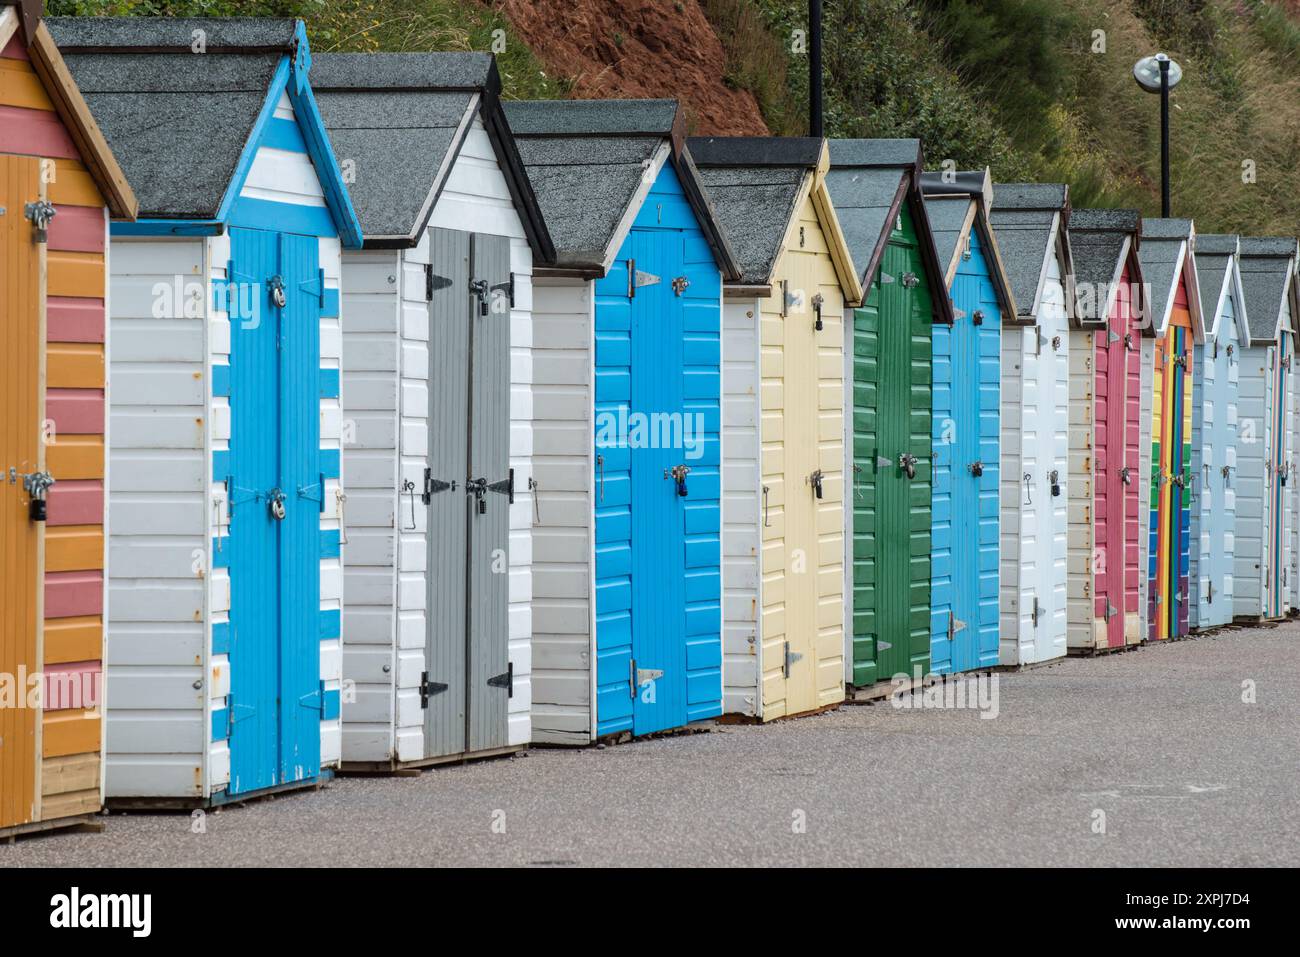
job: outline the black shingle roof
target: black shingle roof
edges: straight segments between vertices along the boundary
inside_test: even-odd
[[[1291,322],[1293,329],[1300,317],[1295,314],[1295,272],[1297,244],[1295,239],[1287,237],[1244,237],[1240,239],[1240,270],[1251,345],[1270,342],[1274,339],[1284,304],[1290,305],[1292,311]]]
[[[1068,188],[1063,184],[1022,184],[996,184],[990,217],[1015,299],[1019,316],[1026,319],[1036,318],[1039,305],[1039,285],[1047,257],[1057,254],[1052,245],[1052,224],[1059,214],[1063,231],[1067,228],[1069,220]],[[1066,248],[1068,253],[1068,233],[1065,233]],[[1071,268],[1068,261],[1063,272]]]
[[[1077,295],[1076,313],[1081,325],[1104,322],[1109,319],[1106,309],[1114,299],[1111,288],[1122,274],[1127,239],[1130,256],[1137,247],[1142,219],[1139,211],[1134,209],[1075,209],[1070,213],[1069,234]],[[1141,274],[1129,277],[1131,283],[1141,284]]]
[[[1177,218],[1145,218],[1142,223],[1141,245],[1139,256],[1150,301],[1148,315],[1157,335],[1163,331],[1172,306],[1176,275],[1180,262],[1180,252],[1193,234],[1193,225],[1190,220]]]

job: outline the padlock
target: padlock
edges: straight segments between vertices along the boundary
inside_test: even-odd
[[[286,518],[285,495],[280,489],[275,488],[268,493],[268,506],[271,517],[278,521],[282,521]]]
[[[968,468],[973,477],[981,477],[984,473],[984,467],[981,461],[977,460],[969,465]]]
[[[690,468],[684,465],[677,465],[671,469],[670,474],[675,482],[675,488],[676,494],[680,497],[685,497],[688,495],[687,482],[687,475],[689,474]]]
[[[809,481],[813,488],[816,499],[823,499],[823,480],[824,476],[822,470],[818,469],[811,474]]]
[[[284,283],[281,276],[277,275],[271,277],[268,283],[272,301],[277,308],[284,308],[286,304],[286,297]]]
[[[1052,497],[1059,497],[1061,494],[1061,487],[1059,483],[1059,470],[1052,470],[1049,474],[1050,489]]]
[[[900,468],[904,469],[908,479],[915,479],[916,475],[916,471],[917,457],[910,453],[901,453],[898,462]]]
[[[32,498],[29,503],[29,517],[31,521],[40,522],[45,522],[47,519],[47,501],[43,498]]]

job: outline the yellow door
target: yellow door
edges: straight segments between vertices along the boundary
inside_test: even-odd
[[[44,198],[38,158],[0,154],[0,324],[0,352],[5,366],[0,381],[0,828],[37,820],[38,709],[28,707],[26,678],[40,671],[38,644],[42,585],[41,523],[31,521],[20,475],[43,469],[41,423],[44,416],[43,245],[35,243],[32,224],[24,215],[25,204]]]

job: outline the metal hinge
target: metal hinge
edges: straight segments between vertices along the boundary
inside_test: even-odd
[[[425,276],[425,289],[426,301],[432,301],[434,292],[442,289],[449,288],[452,284],[452,278],[434,274],[433,264],[424,264]]]
[[[1109,622],[1119,611],[1113,604],[1108,596],[1106,600],[1106,609],[1104,615],[1105,621]]]
[[[791,665],[803,658],[803,654],[790,652],[790,644],[787,640],[784,644],[784,654],[782,667],[783,677],[787,679],[790,677]]]
[[[424,485],[421,497],[423,504],[430,504],[432,494],[455,489],[458,483],[454,480],[449,482],[432,478],[431,469],[427,468],[424,471]]]
[[[1212,604],[1214,592],[1213,585],[1213,580],[1207,580],[1207,602]]]
[[[426,671],[421,673],[421,681],[419,687],[419,692],[421,700],[421,709],[427,709],[429,698],[438,694],[445,692],[448,688],[447,683],[433,682],[429,681],[429,673]]]
[[[513,663],[510,661],[506,672],[495,676],[489,677],[486,682],[488,687],[508,689],[508,698],[513,698]]]
[[[956,618],[953,612],[949,610],[948,617],[948,627],[947,636],[949,641],[955,641],[955,636],[958,631],[963,630],[967,627],[967,623]]]
[[[1040,615],[1040,606],[1038,597],[1035,595],[1033,598],[1033,602],[1031,614],[1031,619],[1032,623],[1035,628],[1038,627]]]
[[[510,468],[508,474],[508,478],[492,483],[486,485],[486,490],[496,493],[508,495],[508,503],[513,504],[515,500],[515,492],[514,469]]]
[[[661,669],[638,669],[636,659],[632,658],[629,663],[629,689],[631,698],[635,700],[638,690],[642,685],[661,678],[665,672]]]
[[[636,269],[636,260],[632,258],[627,260],[628,280],[627,294],[628,298],[635,298],[637,288],[657,284],[661,281],[661,276],[641,271]]]

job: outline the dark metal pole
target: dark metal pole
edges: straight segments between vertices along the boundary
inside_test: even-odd
[[[809,110],[809,135],[818,138],[823,137],[822,50],[822,0],[809,0]]]
[[[1161,164],[1162,186],[1162,216],[1166,218],[1171,217],[1170,157],[1169,159],[1169,83],[1170,61],[1166,56],[1159,60],[1161,79]]]

